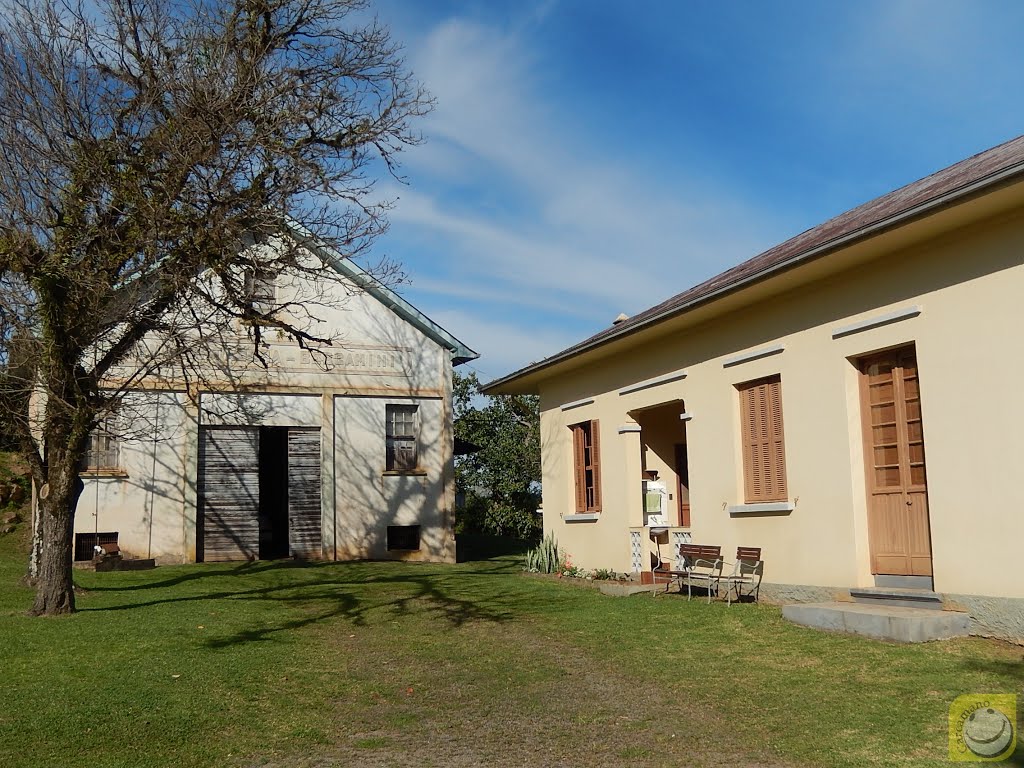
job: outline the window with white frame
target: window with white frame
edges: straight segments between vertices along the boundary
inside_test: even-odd
[[[81,471],[86,472],[120,471],[120,450],[119,441],[115,428],[115,419],[113,415],[107,415],[98,423],[89,436],[86,453],[80,467]]]
[[[397,404],[388,404],[386,408],[386,448],[387,452],[386,467],[387,471],[415,471],[418,467],[418,441],[419,429],[417,405]]]
[[[275,274],[267,270],[255,268],[245,270],[244,277],[244,291],[245,297],[255,312],[265,315],[270,314],[276,305],[277,298]]]

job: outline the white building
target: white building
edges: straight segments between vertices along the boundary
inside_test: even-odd
[[[454,562],[454,484],[451,387],[452,367],[479,355],[350,262],[314,244],[313,251],[342,275],[342,282],[315,288],[338,292],[338,301],[318,305],[318,334],[341,338],[318,359],[272,330],[265,354],[270,364],[266,369],[247,360],[232,368],[229,382],[203,375],[203,383],[166,382],[130,392],[109,433],[101,427],[93,436],[75,521],[75,559],[90,559],[94,544],[115,540],[125,554],[171,562],[260,559],[291,556],[332,559],[384,558]],[[300,300],[310,287],[295,280],[272,286],[279,304]],[[244,352],[244,328],[238,328],[239,350]]]

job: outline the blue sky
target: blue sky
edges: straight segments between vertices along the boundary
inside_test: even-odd
[[[547,356],[607,326],[620,311],[631,315],[838,213],[1023,132],[1024,2],[886,0],[882,2],[744,2],[553,0],[542,2],[377,0],[376,12],[405,46],[408,64],[437,100],[436,110],[419,125],[428,141],[404,154],[406,186],[385,182],[377,190],[399,200],[377,252],[402,262],[411,279],[402,295],[483,355],[471,365],[485,381]]]

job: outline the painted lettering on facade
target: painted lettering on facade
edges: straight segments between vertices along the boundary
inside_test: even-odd
[[[299,368],[303,370],[328,370],[336,372],[352,371],[367,372],[397,372],[403,370],[403,357],[400,350],[392,349],[374,349],[356,348],[336,349],[326,348],[312,353],[297,347],[276,345],[269,350],[268,358],[272,363],[288,368]]]

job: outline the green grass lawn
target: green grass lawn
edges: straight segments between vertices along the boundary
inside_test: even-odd
[[[0,766],[524,766],[937,765],[945,763],[948,705],[957,694],[979,692],[1024,693],[1024,649],[976,638],[904,647],[791,627],[772,606],[708,604],[674,596],[613,598],[567,583],[522,574],[512,554],[450,566],[391,563],[303,564],[284,562],[163,567],[145,573],[77,573],[79,614],[57,619],[29,618],[31,591],[18,585],[25,561],[15,536],[0,537]]]

